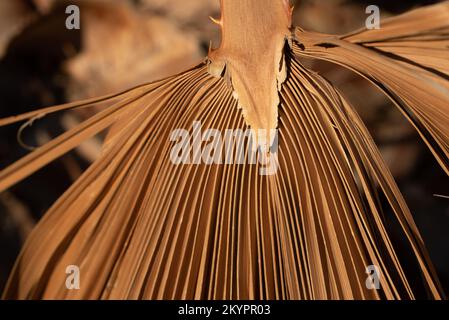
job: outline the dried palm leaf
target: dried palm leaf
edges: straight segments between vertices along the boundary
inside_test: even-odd
[[[16,263],[4,294],[4,298],[171,299],[411,299],[418,297],[420,285],[405,268],[403,253],[409,253],[413,257],[429,296],[436,299],[443,298],[443,292],[412,216],[394,180],[363,123],[349,103],[332,84],[300,63],[299,56],[330,60],[354,70],[373,82],[391,98],[415,126],[444,169],[448,170],[448,81],[445,72],[449,66],[449,58],[444,55],[449,35],[449,2],[426,8],[389,20],[381,31],[362,31],[342,37],[290,30],[291,9],[285,0],[222,0],[222,18],[217,22],[222,28],[222,44],[204,63],[178,75],[113,96],[39,110],[22,116],[0,120],[0,126],[45,115],[54,112],[108,102],[109,107],[0,172],[0,190],[6,189],[95,134],[112,126],[101,156],[50,209],[30,236]],[[193,121],[201,121],[204,127],[218,129],[279,128],[278,173],[261,177],[257,164],[197,164],[175,165],[170,159],[171,148],[170,133],[176,128],[189,128]],[[81,290],[66,290],[64,269],[69,265],[81,266]],[[365,284],[368,265],[377,265],[381,271],[381,290],[369,290]],[[402,242],[391,236],[393,223],[400,227]]]
[[[332,36],[306,32],[298,28],[294,37],[299,41],[293,48],[295,54],[309,56],[334,62],[344,66],[357,72],[380,88],[398,107],[417,130],[447,173],[449,173],[449,126],[449,106],[448,102],[449,92],[449,66],[448,59],[449,37],[449,4],[445,2],[441,4],[412,11],[399,17],[389,19],[382,24],[382,30],[360,30],[348,35],[340,36]]]

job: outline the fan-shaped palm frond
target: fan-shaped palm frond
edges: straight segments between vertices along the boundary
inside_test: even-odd
[[[370,80],[392,100],[416,128],[444,169],[449,173],[449,18],[449,2],[417,10],[385,21],[380,31],[361,30],[346,36],[333,36],[289,29],[291,11],[284,0],[245,0],[222,0],[222,45],[201,64],[181,74],[116,95],[40,110],[21,116],[0,120],[0,125],[37,118],[53,112],[109,102],[109,107],[0,172],[0,191],[6,189],[99,132],[111,127],[102,155],[50,209],[30,236],[16,263],[4,294],[4,298],[173,299],[409,299],[417,297],[418,283],[411,281],[403,260],[403,253],[413,256],[430,297],[440,299],[443,294],[413,217],[369,133],[353,108],[338,90],[324,78],[301,64],[299,57],[304,56],[331,61],[351,69]],[[177,128],[190,128],[194,121],[200,121],[204,127],[220,130],[279,129],[278,170],[274,175],[259,175],[259,165],[249,163],[176,165],[169,159],[173,145],[169,135]],[[67,290],[65,286],[66,265],[80,265],[82,277],[80,290]],[[365,286],[366,268],[375,264],[381,271],[381,290],[370,290]],[[391,237],[391,223],[399,225],[403,242]],[[245,157],[249,157],[251,149],[245,147]]]

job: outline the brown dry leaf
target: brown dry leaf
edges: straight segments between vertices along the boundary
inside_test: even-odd
[[[449,4],[445,2],[441,4],[415,10],[411,12],[383,22],[382,30],[361,30],[349,35],[339,37],[308,32],[297,29],[296,38],[298,42],[294,47],[295,54],[308,56],[334,62],[357,72],[380,88],[397,106],[418,131],[443,168],[449,173],[449,106],[448,102],[449,94],[448,74],[449,70],[448,54],[449,40]]]
[[[244,6],[236,0],[222,0],[222,6],[243,30],[226,27],[226,13],[223,17],[223,46],[209,58],[219,66],[204,63],[178,75],[113,96],[49,108],[17,117],[0,120],[0,126],[62,110],[85,107],[107,102],[109,107],[0,172],[0,190],[4,190],[97,133],[115,124],[99,158],[50,209],[29,238],[17,261],[4,294],[4,298],[140,299],[410,299],[419,297],[420,284],[412,279],[403,259],[408,254],[415,262],[430,297],[436,299],[445,297],[411,214],[378,150],[354,109],[332,84],[301,64],[297,56],[309,56],[342,64],[362,74],[391,97],[420,133],[444,168],[448,171],[449,82],[444,72],[449,61],[441,52],[448,42],[449,2],[415,11],[388,21],[384,32],[361,31],[348,36],[338,37],[295,30],[293,48],[278,46],[285,14],[289,12],[285,1],[247,0]],[[250,124],[270,129],[272,121],[253,122],[252,118],[245,120],[233,94],[234,89],[243,100],[252,95],[262,103],[252,105],[254,113],[268,119],[278,112],[279,143],[277,175],[259,176],[259,166],[252,164],[211,165],[199,164],[174,165],[169,157],[174,143],[169,138],[174,129],[191,127],[193,121],[201,121],[204,128],[245,130]],[[276,93],[280,102],[276,109],[271,96],[260,95],[254,86],[269,86],[278,78],[276,72],[260,73],[281,62],[282,53],[288,73],[285,81]],[[83,284],[79,290],[66,290],[64,269],[69,265],[80,265]],[[377,265],[381,271],[381,290],[368,290],[365,284],[368,265]],[[263,68],[259,70],[243,48],[243,40],[260,49],[266,48],[266,55],[249,48]],[[250,3],[262,4],[271,15],[245,7]],[[391,236],[392,223],[399,225],[402,240]],[[268,41],[256,33],[265,26],[273,27],[260,33],[274,36]],[[435,58],[443,65],[440,72],[433,69]],[[216,71],[231,64],[221,78]],[[235,83],[236,76],[242,82],[248,81],[249,88]],[[238,19],[250,21],[248,31]],[[388,54],[379,49],[391,43]],[[248,70],[257,74],[243,75]]]
[[[220,26],[222,31],[222,41],[219,48],[209,53],[209,72],[215,76],[220,76],[224,71],[230,80],[230,84],[246,122],[254,130],[268,130],[277,128],[278,115],[277,110],[279,103],[278,90],[286,78],[286,64],[283,54],[283,49],[288,36],[291,23],[291,10],[284,0],[278,1],[281,5],[275,4],[269,0],[260,0],[255,7],[252,1],[228,0],[222,2],[222,10],[221,19],[217,22]],[[250,12],[254,12],[242,19],[242,12]],[[265,24],[261,28],[261,20]]]

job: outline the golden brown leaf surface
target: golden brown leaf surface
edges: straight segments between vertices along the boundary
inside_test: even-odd
[[[287,0],[221,0],[222,15],[219,23],[222,31],[222,37],[220,47],[209,54],[210,63],[209,70],[213,75],[218,76],[225,72],[231,80],[232,86],[246,122],[253,130],[263,129],[268,130],[277,128],[279,98],[278,89],[286,77],[286,67],[283,52],[286,40],[289,35],[289,29],[291,22],[291,12]]]
[[[200,121],[205,128],[242,130],[255,125],[243,118],[232,92],[247,89],[235,84],[236,73],[253,70],[251,65],[229,64],[233,87],[228,87],[227,78],[210,76],[210,65],[202,64],[176,76],[136,88],[124,93],[74,104],[59,106],[0,121],[3,125],[62,110],[85,107],[107,101],[109,107],[0,172],[0,190],[4,190],[95,134],[119,122],[109,137],[101,156],[50,209],[30,236],[16,263],[4,294],[4,298],[118,299],[417,299],[421,284],[411,280],[409,261],[423,277],[423,285],[431,298],[440,299],[444,296],[421,237],[403,197],[363,123],[345,97],[325,79],[302,65],[297,56],[311,56],[342,64],[358,72],[377,85],[392,99],[416,127],[443,166],[447,169],[448,124],[447,111],[449,97],[446,93],[448,81],[444,73],[432,69],[432,62],[415,61],[412,50],[407,54],[411,61],[404,61],[394,44],[387,55],[378,48],[389,42],[388,34],[372,48],[367,44],[378,34],[367,31],[340,37],[304,32],[298,28],[295,34],[297,43],[285,55],[288,76],[281,88],[275,87],[279,102],[279,151],[279,169],[276,175],[260,176],[257,164],[212,165],[198,164],[174,165],[170,159],[172,130],[191,127],[193,121]],[[448,3],[410,13],[411,17],[429,20],[412,35],[401,26],[408,24],[407,15],[389,21],[387,30],[404,41],[404,47],[414,48],[424,39],[446,41],[447,20],[437,18],[447,12]],[[80,265],[83,280],[80,290],[66,290],[66,265]],[[246,115],[260,112],[264,119],[258,126],[270,125],[274,114],[269,107],[273,96],[256,96],[263,104]],[[381,290],[367,290],[365,268],[376,264],[381,270]],[[219,51],[232,62],[243,47],[228,45],[226,36]],[[275,66],[278,41],[282,38],[276,30],[269,46],[257,48],[271,50],[269,65]],[[275,71],[267,77],[248,75],[248,86],[266,81],[266,88],[272,88]],[[398,226],[400,240],[392,235],[392,224]],[[284,7],[278,7],[279,19],[285,14]],[[256,34],[253,46],[262,45]],[[243,18],[242,12],[233,12],[232,16]],[[251,58],[243,55],[242,62]]]

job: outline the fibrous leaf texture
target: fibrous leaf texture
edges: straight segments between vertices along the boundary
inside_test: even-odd
[[[4,294],[4,298],[125,299],[414,299],[423,286],[429,297],[439,299],[444,296],[421,237],[406,203],[363,122],[339,90],[321,76],[303,66],[300,57],[328,60],[357,72],[385,93],[417,130],[445,171],[449,174],[449,2],[427,7],[384,21],[381,30],[361,30],[342,36],[318,34],[290,26],[291,10],[285,0],[222,0],[222,17],[218,22],[222,30],[222,44],[201,64],[176,76],[135,88],[120,94],[44,109],[0,121],[0,125],[36,118],[58,111],[86,107],[108,102],[107,108],[0,172],[0,191],[8,188],[99,132],[111,127],[102,154],[49,210],[29,237],[14,267]],[[204,128],[225,129],[279,129],[278,172],[274,175],[261,176],[256,164],[197,164],[175,165],[170,160],[170,133],[177,128],[190,128],[193,121],[201,121]],[[81,270],[80,290],[67,290],[65,268],[76,264]],[[366,266],[379,266],[381,290],[369,290],[366,285]],[[423,282],[412,281],[409,268],[405,268],[404,255],[410,255]],[[390,235],[393,223],[400,230],[401,240]]]

